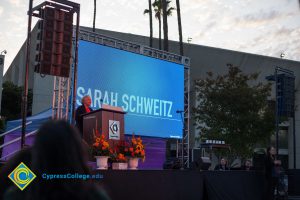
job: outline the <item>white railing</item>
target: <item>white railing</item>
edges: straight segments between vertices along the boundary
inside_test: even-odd
[[[3,148],[17,142],[21,140],[22,136],[18,137],[12,140],[2,144],[0,147],[0,149],[4,149]],[[10,153],[0,158],[1,161],[4,161],[6,158],[11,156],[18,152],[21,149],[17,149],[17,150]],[[17,127],[12,129],[0,135],[0,138],[12,132],[21,128],[23,126],[19,126]],[[30,132],[25,135],[25,138],[35,134],[37,131],[38,130],[33,130],[35,131]],[[25,124],[28,125],[32,123],[32,121],[28,122]],[[2,150],[2,154],[3,156],[3,152]]]
[[[12,132],[21,128],[22,128],[22,125],[18,126],[12,129],[1,134],[0,133],[0,138]],[[26,123],[26,126],[32,123],[32,121],[30,121]]]
[[[4,143],[4,144],[0,146],[0,149],[5,147],[18,141],[21,140],[22,137],[21,136],[19,137],[14,139],[6,143]],[[25,137],[27,137],[35,134],[37,130],[36,130],[34,131],[33,131],[25,135]]]

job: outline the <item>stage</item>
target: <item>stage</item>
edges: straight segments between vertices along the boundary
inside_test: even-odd
[[[208,171],[176,170],[143,170],[131,171],[127,170],[123,171],[111,170],[96,170],[92,173],[99,173],[104,176],[99,182],[105,189],[111,198],[113,200],[125,200],[123,199],[138,200],[142,199],[145,200],[166,200],[170,199],[175,200],[257,200],[263,200],[264,177],[262,173],[253,171],[249,172],[245,171]]]

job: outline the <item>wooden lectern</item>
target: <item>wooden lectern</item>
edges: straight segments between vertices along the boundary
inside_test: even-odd
[[[86,114],[82,115],[83,123],[83,138],[87,143],[90,147],[94,142],[94,136],[100,136],[100,134],[104,134],[105,138],[109,141],[109,143],[112,147],[116,144],[121,140],[124,140],[124,114],[126,114],[121,107],[115,107],[107,105],[102,105],[102,108],[99,109]]]

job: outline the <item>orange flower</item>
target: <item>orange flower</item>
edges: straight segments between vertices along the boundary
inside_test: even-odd
[[[118,156],[119,158],[120,159],[125,159],[125,156],[121,153],[120,152]]]
[[[105,141],[103,141],[103,146],[105,147],[109,147],[109,143]]]
[[[145,156],[145,151],[143,149],[141,152],[141,156]]]
[[[98,147],[99,145],[99,143],[97,142],[93,144],[93,146]]]
[[[136,139],[135,139],[133,135],[131,142],[132,140],[132,144],[136,145],[137,143]]]
[[[137,137],[137,142],[142,143],[142,141],[140,137],[138,139]]]
[[[93,144],[93,150],[92,148],[93,154],[98,155],[109,155],[113,153],[113,150],[108,146],[110,146],[108,142],[105,138],[103,134],[99,135],[98,133],[99,136],[94,138],[95,140],[95,142]]]

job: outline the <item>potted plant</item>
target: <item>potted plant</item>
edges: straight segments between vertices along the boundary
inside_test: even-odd
[[[129,144],[128,152],[129,154],[128,168],[132,170],[136,170],[138,168],[138,164],[140,157],[144,163],[145,157],[145,151],[144,146],[140,137],[137,138],[133,135]]]
[[[105,136],[102,134],[101,133],[100,137],[95,137],[95,141],[92,146],[92,153],[95,158],[96,158],[97,168],[98,169],[107,169],[107,163],[109,156],[110,158],[111,152],[110,146],[107,140],[105,140]]]
[[[111,157],[112,165],[112,169],[127,169],[128,166],[127,161],[128,160],[126,156],[130,155],[128,154],[129,150],[128,149],[129,145],[126,141],[120,140],[117,145],[114,146],[113,153]]]
[[[112,169],[119,170],[126,170],[128,168],[127,159],[124,154],[120,153],[115,153],[117,154],[113,154],[112,159]]]

